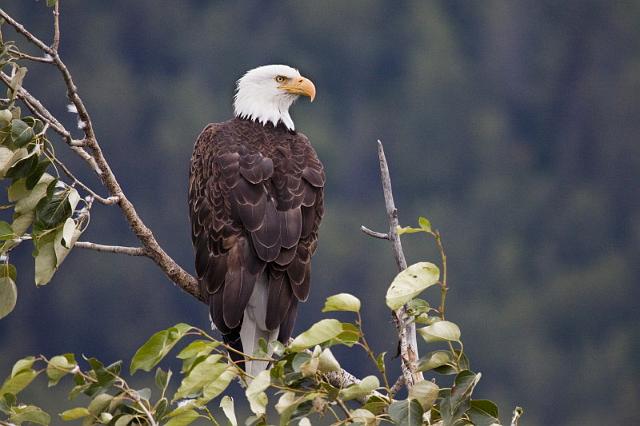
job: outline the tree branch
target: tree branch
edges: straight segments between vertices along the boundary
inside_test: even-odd
[[[141,247],[131,247],[123,246],[105,245],[91,242],[79,241],[74,244],[74,247],[93,250],[97,251],[130,255],[131,256],[147,256],[145,248]]]
[[[385,233],[374,231],[364,226],[361,226],[361,231],[366,234],[372,237],[376,238],[389,240],[389,235]]]
[[[76,177],[66,166],[66,165],[56,158],[55,155],[51,154],[50,157],[55,164],[62,169],[67,176],[74,181],[74,183],[81,187],[88,193],[97,201],[105,205],[112,205],[118,202],[118,197],[111,197],[105,198],[99,195]]]
[[[49,124],[52,129],[61,136],[70,148],[86,162],[87,162],[95,173],[100,177],[102,173],[95,160],[86,150],[82,148],[85,144],[84,141],[80,141],[73,139],[70,133],[42,104],[38,99],[33,96],[22,86],[17,93],[18,98],[23,101],[30,111],[45,123]],[[6,86],[10,84],[10,77],[4,73],[0,72],[0,78]]]
[[[399,271],[406,269],[407,265],[402,246],[397,230],[399,226],[398,213],[394,202],[389,171],[382,143],[378,139],[378,154],[382,185],[389,224],[389,230],[388,234],[379,233],[362,226],[361,230],[368,235],[377,238],[387,239],[391,241],[395,260]],[[402,373],[407,387],[410,388],[417,382],[423,380],[423,376],[421,372],[416,372],[415,368],[418,358],[417,344],[415,323],[408,321],[404,306],[393,313],[393,319],[399,339]]]
[[[53,11],[54,23],[54,32],[53,41],[51,47],[52,50],[57,52],[59,46],[60,38],[59,16],[60,14],[59,9],[60,1],[56,1]]]
[[[18,22],[9,16],[4,10],[0,9],[0,17],[44,52],[52,57],[53,64],[60,72],[67,88],[67,97],[76,108],[79,118],[84,124],[82,129],[85,135],[84,144],[89,150],[90,154],[81,147],[74,145],[70,134],[39,101],[31,96],[22,88],[19,92],[19,96],[36,115],[51,124],[52,128],[62,135],[69,146],[84,159],[89,162],[94,162],[96,166],[94,170],[111,196],[117,197],[119,205],[132,230],[141,243],[145,250],[145,255],[154,261],[173,283],[202,302],[206,302],[205,297],[200,292],[197,280],[176,263],[163,249],[156,240],[152,232],[141,219],[132,203],[128,200],[107,161],[97,140],[91,118],[82,100],[69,70],[56,51],[44,43],[27,30]],[[54,14],[54,22],[60,18]],[[3,78],[3,82],[11,81]],[[54,34],[60,31],[54,29]]]

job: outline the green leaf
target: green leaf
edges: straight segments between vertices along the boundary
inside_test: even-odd
[[[232,397],[228,396],[224,396],[220,402],[220,406],[232,426],[238,426],[237,420],[235,414],[234,405],[234,401]]]
[[[67,354],[55,356],[49,360],[49,362],[47,366],[46,373],[49,378],[49,387],[56,385],[64,376],[72,372],[72,370],[76,368],[77,364],[73,355],[74,354]]]
[[[115,422],[114,426],[126,426],[136,417],[134,416],[129,414],[125,414],[117,418],[116,422]]]
[[[12,119],[12,112],[7,109],[4,109],[0,110],[0,128],[3,128],[9,125]]]
[[[323,373],[331,372],[340,370],[340,365],[329,348],[325,348],[319,356],[318,370]]]
[[[281,396],[278,401],[275,405],[276,410],[280,416],[280,424],[283,425],[289,424],[289,421],[293,412],[298,405],[301,401],[297,398],[295,393],[290,391],[285,391]]]
[[[0,277],[8,277],[14,280],[15,281],[17,277],[17,271],[15,266],[11,264],[4,262],[0,262]]]
[[[14,214],[13,219],[12,227],[16,235],[23,235],[32,223],[35,216],[34,211],[30,211],[22,214]]]
[[[31,172],[27,177],[25,183],[26,188],[29,190],[33,189],[40,180],[51,163],[51,162],[48,158],[44,158],[46,159],[40,161],[35,168],[33,168]]]
[[[107,410],[110,404],[114,397],[112,395],[104,393],[100,393],[93,398],[88,407],[90,414],[97,417],[104,411]]]
[[[429,303],[422,299],[418,298],[415,298],[407,302],[407,313],[412,316],[416,316],[425,315],[429,313],[430,307]]]
[[[68,187],[61,188],[57,187],[52,191],[48,190],[47,196],[39,201],[35,210],[36,214],[35,219],[35,225],[42,229],[52,229],[65,222],[72,214],[80,198],[79,194],[74,188]]]
[[[473,391],[481,376],[480,374],[476,374],[468,370],[463,370],[456,377],[453,386],[448,395],[441,400],[439,410],[445,425],[452,425],[462,418],[470,407],[470,398]]]
[[[204,340],[195,340],[182,350],[176,357],[183,360],[182,372],[186,373],[190,371],[196,361],[200,361],[212,352],[215,348],[221,344],[221,342]]]
[[[469,410],[467,410],[467,414],[475,426],[487,426],[500,425],[498,407],[492,401],[486,400],[471,400]]]
[[[57,0],[47,0],[47,6],[50,7],[54,7],[57,2]]]
[[[233,366],[228,366],[218,377],[209,377],[210,382],[204,386],[202,392],[203,396],[198,401],[204,405],[209,401],[215,398],[225,391],[231,382],[238,374],[237,368]]]
[[[12,377],[7,378],[0,389],[0,396],[8,393],[16,395],[25,388],[37,377],[39,373],[31,369],[27,369],[29,370],[24,370]]]
[[[324,306],[321,312],[342,311],[359,312],[361,305],[360,300],[356,297],[350,294],[346,293],[339,293],[341,294],[334,295],[327,298]]]
[[[267,396],[264,391],[270,386],[270,372],[266,370],[259,373],[249,384],[245,392],[246,397],[250,404],[251,411],[259,416],[266,414],[266,406],[268,402]]]
[[[457,375],[453,386],[451,390],[451,407],[455,409],[466,400],[470,399],[473,390],[477,384],[481,377],[480,373],[476,374],[468,370],[464,370]]]
[[[390,404],[388,400],[382,397],[376,395],[372,395],[368,399],[363,407],[368,410],[377,415],[384,414],[387,410],[387,408]]]
[[[421,228],[427,232],[431,232],[432,231],[432,227],[430,222],[426,217],[420,216],[418,220],[418,221],[420,228]]]
[[[26,181],[22,179],[15,182],[9,187],[8,191],[9,201],[13,202],[17,202],[14,211],[18,214],[22,214],[34,210],[41,199],[46,196],[48,185],[55,180],[51,175],[45,173],[41,178],[37,185],[30,191],[26,189]]]
[[[344,389],[340,390],[339,397],[346,401],[357,398],[364,397],[372,393],[376,389],[380,387],[379,380],[376,376],[371,375],[362,379],[360,383],[353,384]]]
[[[8,95],[12,104],[15,99],[18,91],[22,85],[22,83],[27,72],[27,67],[21,67],[13,63],[12,77],[9,86]],[[19,116],[19,111],[15,111],[19,108],[14,108],[13,112],[13,116]]]
[[[186,359],[202,355],[207,355],[221,343],[217,341],[199,340],[195,340],[188,345],[181,351],[180,351],[176,357],[180,359]]]
[[[13,279],[9,276],[5,276],[0,278],[0,319],[6,316],[12,312],[15,307],[17,300],[17,288],[15,283]]]
[[[388,414],[396,425],[403,426],[417,426],[422,425],[422,420],[423,410],[421,405],[416,399],[406,399],[408,400],[396,401],[389,406]]]
[[[29,125],[23,121],[19,119],[14,119],[11,123],[11,139],[14,145],[19,148],[23,147],[29,143],[35,136],[33,129]]]
[[[59,242],[62,249],[66,249],[61,252],[57,251],[59,250],[57,247],[56,253],[58,261],[58,265],[62,262],[62,258],[64,258],[63,253],[66,253],[73,245],[78,238],[74,238],[77,230],[77,225],[74,219],[68,218],[65,222],[62,228],[59,232]]]
[[[157,368],[155,376],[155,383],[159,390],[162,392],[166,391],[166,388],[172,375],[172,371],[170,370],[166,371],[166,372],[160,368]]]
[[[438,267],[432,263],[428,262],[420,262],[410,266],[398,274],[390,285],[386,295],[386,303],[389,308],[395,311],[429,287],[434,285],[438,282],[440,274]]]
[[[341,344],[346,346],[351,347],[360,340],[361,334],[359,327],[351,323],[342,323],[342,330],[340,334],[333,339],[332,339],[327,343],[330,347],[335,344]]]
[[[217,362],[222,358],[222,355],[217,354],[209,356],[203,361],[195,366],[187,376],[182,381],[180,386],[173,397],[173,401],[194,395],[202,391],[203,388],[212,380],[213,380],[222,374],[226,369],[228,365],[224,363]]]
[[[310,329],[297,336],[289,346],[290,351],[298,352],[302,350],[325,342],[339,335],[343,331],[342,324],[340,321],[333,319],[324,319],[312,325]]]
[[[121,370],[122,361],[118,361],[106,367],[97,358],[88,358],[87,361],[91,367],[96,381],[95,383],[88,383],[89,387],[85,387],[80,390],[89,396],[93,396],[103,389],[111,386],[119,375]]]
[[[134,374],[138,370],[149,371],[155,367],[174,346],[188,331],[192,329],[191,325],[180,323],[174,326],[156,333],[142,346],[136,352],[131,362],[130,369],[130,374]]]
[[[321,352],[320,347],[316,346],[311,357],[305,362],[301,365],[299,370],[303,377],[309,377],[313,376],[317,373],[319,364],[319,356]]]
[[[85,417],[92,415],[87,408],[83,407],[77,407],[72,409],[67,410],[59,414],[60,418],[65,421],[70,421],[79,419]]]
[[[0,240],[7,240],[15,238],[16,235],[15,235],[13,230],[10,224],[4,221],[0,221]]]
[[[461,336],[460,328],[456,324],[449,321],[438,321],[426,327],[421,328],[417,330],[427,343],[442,341],[459,341]]]
[[[404,227],[398,226],[396,230],[399,236],[406,234],[411,234],[416,233],[425,232],[423,229],[419,228],[415,228],[408,226]]]
[[[426,371],[443,366],[454,362],[450,351],[439,350],[430,353],[420,359],[417,367],[418,371]]]
[[[409,397],[418,401],[422,406],[424,410],[429,410],[436,400],[438,396],[439,391],[439,387],[434,383],[430,381],[426,380],[421,381],[416,383],[409,389]]]
[[[49,425],[51,418],[48,414],[38,407],[31,405],[26,405],[22,406],[18,406],[13,408],[13,414],[9,418],[9,423],[14,423],[19,425],[24,422],[29,422],[45,426]]]
[[[6,171],[20,158],[16,158],[16,153],[12,150],[4,146],[0,146],[0,177],[4,177]],[[27,156],[27,151],[25,150],[20,150],[20,155]]]
[[[386,367],[385,364],[385,360],[386,352],[381,352],[376,358],[376,364],[379,370],[381,371],[385,371]]]
[[[5,177],[15,180],[26,177],[32,173],[38,164],[38,156],[34,153],[27,156],[14,163],[7,171],[5,174]]]
[[[35,284],[38,286],[46,285],[52,278],[56,270],[57,264],[57,259],[55,251],[54,242],[55,234],[49,234],[48,238],[39,241],[39,245],[35,259]]]
[[[275,407],[276,410],[280,416],[280,426],[286,426],[292,424],[294,419],[309,412],[310,404],[305,404],[321,395],[320,393],[312,392],[299,395],[291,391],[287,391],[283,393]]]
[[[36,360],[34,356],[30,356],[25,358],[24,358],[17,361],[14,365],[12,369],[11,376],[9,377],[14,377],[18,374],[26,370],[30,370]]]
[[[355,423],[362,424],[368,426],[374,426],[378,424],[375,414],[366,409],[361,408],[353,410],[350,415]]]

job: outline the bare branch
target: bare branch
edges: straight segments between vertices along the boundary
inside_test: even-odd
[[[147,256],[146,248],[140,247],[133,247],[121,246],[105,245],[91,242],[79,241],[74,244],[74,247],[93,250],[97,251],[130,255],[131,256]]]
[[[389,235],[385,233],[374,231],[364,226],[361,226],[361,231],[366,234],[372,237],[376,238],[389,240]]]
[[[15,56],[19,59],[23,59],[30,60],[36,62],[49,63],[49,64],[53,63],[53,61],[51,57],[45,56],[35,56],[31,55],[15,50],[10,50],[11,55]]]
[[[24,26],[15,20],[10,16],[2,9],[0,9],[0,15],[7,23],[13,27],[28,40],[35,45],[40,49],[49,55],[53,56],[53,50],[38,38],[27,30],[26,30]]]
[[[17,93],[18,98],[22,100],[32,113],[44,122],[50,125],[53,130],[60,135],[76,154],[86,161],[98,176],[102,176],[102,172],[95,160],[86,150],[81,147],[85,145],[84,141],[80,141],[73,139],[70,133],[42,104],[38,99],[33,96],[22,86]],[[0,79],[4,84],[9,85],[11,78],[4,73],[0,72]]]
[[[91,118],[82,100],[69,70],[56,51],[48,46],[24,28],[24,26],[9,16],[4,10],[0,9],[0,16],[10,25],[43,51],[51,56],[54,64],[61,73],[67,89],[67,97],[75,107],[79,117],[86,125],[82,129],[85,135],[84,144],[90,151],[91,155],[81,147],[76,146],[69,132],[42,105],[38,100],[29,95],[25,90],[21,90],[18,94],[33,112],[47,122],[51,123],[52,128],[61,134],[69,146],[84,159],[91,164],[95,164],[94,170],[111,196],[116,197],[124,215],[134,233],[145,249],[146,255],[154,261],[175,284],[188,293],[202,301],[206,301],[204,295],[200,294],[199,285],[196,279],[179,266],[161,247],[156,240],[152,232],[145,224],[137,213],[132,203],[128,200],[110,167],[97,140]]]
[[[390,176],[386,159],[382,143],[378,139],[378,153],[382,184],[386,208],[389,224],[389,230],[388,234],[384,234],[369,230],[362,225],[361,230],[366,234],[376,238],[388,239],[392,244],[394,256],[399,271],[406,269],[407,265],[402,246],[397,230],[399,226],[398,213],[394,202]],[[399,339],[402,373],[407,387],[411,388],[416,382],[424,380],[422,373],[415,370],[416,364],[418,357],[415,322],[407,321],[407,317],[404,306],[393,313],[393,319]]]
[[[53,153],[49,153],[49,158],[51,158],[56,165],[60,167],[67,176],[74,181],[74,183],[81,187],[93,197],[97,201],[105,205],[111,205],[115,204],[119,201],[118,197],[110,197],[106,198],[99,195],[94,191],[77,178],[75,176],[66,166],[66,165],[56,158]]]
[[[60,1],[56,1],[53,11],[54,23],[54,32],[53,41],[51,47],[52,50],[57,52],[59,46],[60,38],[59,16],[60,14],[59,9]]]

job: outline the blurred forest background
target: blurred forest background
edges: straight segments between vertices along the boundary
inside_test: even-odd
[[[272,63],[292,64],[315,82],[319,95],[312,105],[302,99],[292,110],[297,127],[309,136],[327,169],[326,214],[314,263],[311,298],[299,312],[298,331],[320,318],[323,299],[337,292],[351,292],[365,301],[365,327],[376,350],[394,352],[394,330],[382,298],[396,271],[389,244],[361,235],[360,224],[382,231],[386,225],[376,154],[376,138],[385,142],[401,223],[412,225],[425,214],[443,234],[450,267],[449,318],[461,325],[465,346],[475,370],[484,374],[475,395],[498,401],[505,419],[515,404],[525,407],[524,425],[578,425],[629,424],[640,417],[640,288],[640,2],[582,1],[325,1],[321,2],[221,1],[93,1],[63,0],[61,54],[70,67],[95,123],[101,144],[127,194],[170,255],[190,271],[194,271],[186,202],[188,167],[193,141],[205,124],[231,118],[234,81],[254,66]],[[149,260],[75,250],[49,285],[37,290],[33,284],[33,260],[26,244],[11,259],[18,265],[18,308],[0,323],[0,370],[5,376],[16,358],[37,353],[52,355],[69,351],[98,356],[105,361],[128,360],[151,333],[180,321],[207,327],[207,308],[173,287]],[[74,115],[67,113],[63,82],[46,65],[30,64],[25,86],[74,128]],[[84,240],[110,244],[136,244],[118,209],[97,205]],[[41,0],[3,0],[2,7],[44,39],[51,39],[51,15]],[[433,243],[419,236],[404,237],[409,262],[438,259]],[[358,374],[372,373],[371,367],[354,361],[363,357],[340,352],[342,366]],[[94,184],[89,171],[59,143],[57,152]],[[43,382],[36,396],[40,402],[52,398]],[[5,38],[21,39],[6,29]]]

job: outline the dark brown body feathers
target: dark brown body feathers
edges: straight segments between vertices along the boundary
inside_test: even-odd
[[[189,185],[189,203],[193,242],[196,254],[196,270],[201,290],[208,298],[213,322],[222,333],[226,341],[241,350],[239,334],[245,308],[253,290],[257,277],[264,272],[268,280],[268,295],[266,324],[269,329],[280,327],[278,338],[283,343],[290,337],[295,319],[298,301],[305,301],[309,293],[311,255],[316,251],[318,227],[323,213],[323,190],[325,179],[323,168],[312,146],[303,134],[289,131],[283,126],[264,125],[248,120],[236,118],[226,122],[208,125],[196,140],[191,163]]]

